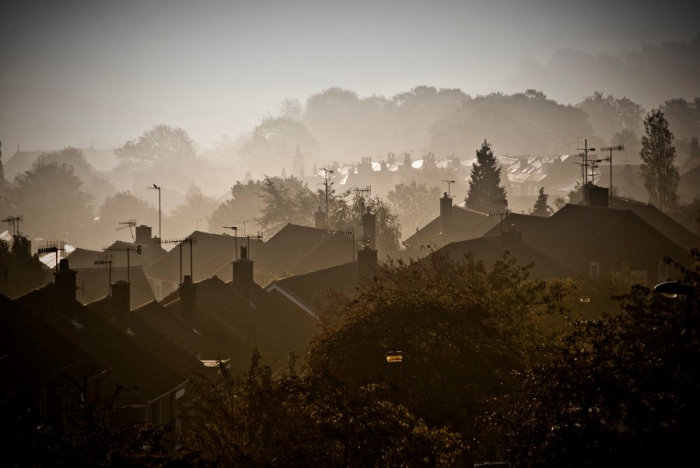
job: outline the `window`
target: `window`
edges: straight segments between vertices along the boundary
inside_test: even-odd
[[[638,270],[630,272],[630,285],[638,284],[643,286],[647,286],[647,274],[646,270]]]
[[[589,267],[589,275],[593,278],[598,278],[600,274],[600,267],[599,262],[590,262]]]
[[[668,265],[663,262],[664,261],[659,261],[658,268],[658,276],[659,280],[667,280],[668,278]]]

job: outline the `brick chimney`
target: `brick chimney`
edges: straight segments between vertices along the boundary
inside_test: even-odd
[[[318,209],[314,214],[314,226],[317,228],[325,229],[327,228],[327,224],[326,213],[322,211],[320,207],[318,207]]]
[[[358,278],[361,280],[367,280],[372,278],[376,274],[378,251],[366,245],[363,249],[357,251],[357,256]]]
[[[194,322],[197,299],[196,286],[192,281],[192,277],[189,275],[184,275],[183,282],[180,286],[180,312],[182,320],[190,327],[194,327]]]
[[[370,207],[367,207],[366,212],[362,216],[363,237],[369,246],[372,250],[376,249],[376,215],[370,212]]]
[[[252,285],[254,276],[253,261],[248,258],[247,246],[242,245],[240,249],[240,258],[233,262],[233,287],[246,297],[250,296],[251,285]]]
[[[609,207],[609,192],[608,188],[604,187],[600,187],[589,183],[588,188],[588,205],[598,207]]]
[[[130,325],[129,317],[130,309],[130,284],[124,280],[120,280],[111,285],[112,304],[112,317],[123,329],[128,330]]]
[[[440,209],[441,231],[443,233],[449,233],[452,229],[453,205],[453,199],[448,196],[447,192],[444,192],[444,196],[440,200]]]
[[[69,263],[67,259],[61,259],[59,263],[59,267],[58,271],[54,273],[55,281],[55,302],[57,307],[62,314],[71,319],[76,319],[73,311],[76,300],[76,278],[77,272],[69,268]]]
[[[135,243],[143,245],[149,244],[152,238],[152,227],[145,225],[141,225],[136,227],[135,239]]]

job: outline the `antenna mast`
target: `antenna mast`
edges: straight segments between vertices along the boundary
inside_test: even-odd
[[[613,154],[612,156],[613,151],[625,151],[624,145],[619,145],[612,147],[604,147],[600,149],[603,151],[609,151],[609,158],[604,158],[599,161],[609,161],[610,172],[609,199],[609,206],[612,206],[613,196],[613,181],[612,166]]]
[[[132,242],[135,242],[135,239],[133,229],[136,225],[137,224],[136,219],[131,219],[131,220],[119,222],[118,224],[122,226],[121,227],[114,229],[118,231],[125,229],[129,229],[132,239]]]
[[[194,283],[193,272],[193,247],[196,243],[196,237],[187,237],[189,238],[181,239],[157,240],[156,242],[160,244],[175,244],[179,247],[180,261],[179,284],[182,284],[183,275],[182,274],[182,248],[183,244],[189,244],[190,248],[190,278]]]
[[[45,246],[38,248],[38,255],[45,255],[51,253],[55,253],[55,271],[58,272],[59,260],[59,252],[63,252],[61,258],[65,258],[65,241],[50,241]]]
[[[127,259],[127,283],[130,284],[130,252],[134,252],[140,255],[142,251],[141,245],[131,246],[120,246],[114,245],[110,247],[103,247],[103,252],[125,252]]]
[[[448,189],[447,194],[448,192],[448,197],[452,198],[451,197],[451,184],[457,183],[454,181],[456,180],[441,180],[446,183],[447,183]]]
[[[16,235],[21,235],[19,228],[19,223],[23,221],[23,216],[21,215],[17,215],[19,216],[10,216],[2,220],[2,221],[12,225],[13,227],[13,237],[18,236]]]

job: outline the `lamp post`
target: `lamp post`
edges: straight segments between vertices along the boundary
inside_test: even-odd
[[[675,298],[679,295],[685,295],[685,338],[686,344],[690,342],[692,330],[692,303],[694,296],[694,286],[678,281],[662,282],[654,287],[654,291],[670,298]]]
[[[159,221],[159,228],[158,235],[159,233],[159,238],[162,239],[161,208],[161,186],[158,186],[154,183],[152,187],[147,187],[150,189],[157,190],[158,192],[158,199]]]

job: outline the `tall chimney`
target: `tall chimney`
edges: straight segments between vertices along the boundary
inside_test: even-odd
[[[125,330],[129,329],[130,324],[129,320],[130,306],[130,284],[124,280],[120,280],[111,285],[112,303],[112,315],[114,320]]]
[[[358,256],[357,257],[358,277],[360,281],[370,279],[375,275],[377,268],[377,255],[378,251],[366,245],[363,249],[357,251]]]
[[[440,216],[442,233],[446,233],[450,232],[452,228],[453,208],[453,202],[452,198],[448,196],[447,192],[444,192],[444,196],[440,200]]]
[[[196,284],[193,283],[191,275],[184,275],[183,282],[180,286],[180,312],[182,320],[190,327],[194,327],[194,321],[197,298],[196,289]]]
[[[254,276],[253,261],[248,258],[247,246],[242,245],[240,249],[240,258],[233,262],[233,287],[246,297],[250,297],[250,291]]]
[[[69,268],[69,263],[67,259],[61,259],[59,263],[59,270],[54,273],[55,281],[55,303],[61,313],[67,317],[74,319],[75,317],[73,311],[74,305],[76,301],[76,278],[77,272]]]
[[[366,212],[362,215],[363,236],[365,240],[369,246],[372,250],[376,249],[376,215],[370,212],[370,207],[367,207]]]

